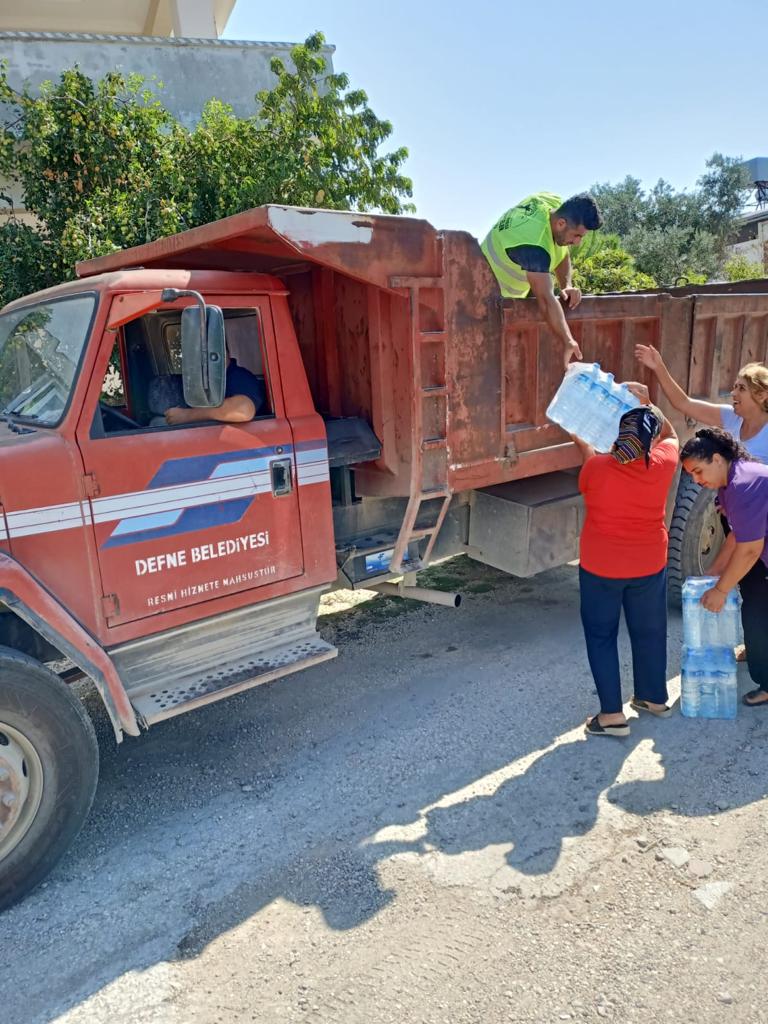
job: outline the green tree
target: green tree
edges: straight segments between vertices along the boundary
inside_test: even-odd
[[[325,74],[326,63],[321,53],[324,37],[318,32],[291,51],[295,70],[290,72],[279,58],[272,59],[271,68],[277,80],[273,89],[258,93],[259,115],[239,120],[228,105],[213,100],[208,104],[197,127],[190,134],[179,133],[177,149],[183,203],[193,223],[204,223],[241,210],[271,202],[303,206],[364,210],[378,209],[395,215],[415,209],[403,199],[412,195],[412,182],[400,172],[408,154],[405,148],[382,154],[380,150],[393,131],[390,122],[379,120],[369,107],[363,90],[350,90],[346,74]]]
[[[624,238],[635,228],[643,224],[646,207],[646,197],[639,180],[628,175],[623,181],[613,185],[606,183],[595,185],[589,190],[598,203],[604,220],[604,231]]]
[[[662,285],[670,285],[682,277],[690,282],[705,280],[718,272],[726,256],[727,245],[734,238],[740,212],[750,187],[747,174],[739,159],[716,153],[706,162],[706,169],[693,191],[676,191],[662,178],[646,193],[637,178],[628,177],[615,185],[607,183],[594,185],[592,191],[603,210],[606,230],[618,234],[627,250],[635,259],[638,269],[651,275]]]
[[[165,109],[154,88],[138,76],[109,75],[95,83],[76,68],[64,72],[56,83],[45,83],[38,96],[13,91],[0,64],[0,103],[7,116],[0,130],[0,175],[16,183],[35,224],[22,224],[8,217],[0,226],[0,303],[73,276],[75,262],[148,241],[268,202],[395,213],[411,210],[412,181],[401,173],[408,150],[381,151],[393,128],[373,113],[362,90],[350,90],[347,75],[326,73],[322,34],[316,33],[291,51],[294,71],[275,58],[272,63],[276,84],[256,97],[261,109],[252,117],[238,118],[229,106],[215,99],[208,103],[196,128],[187,130]]]
[[[723,267],[723,274],[726,280],[730,282],[760,279],[766,276],[763,264],[759,262],[751,261],[742,255],[734,255],[726,261]]]
[[[741,158],[730,158],[716,152],[706,163],[706,171],[698,180],[697,198],[698,198],[697,210],[700,220],[700,227],[714,236],[717,240],[721,252],[733,240],[738,224],[739,217],[752,186],[749,174],[743,164]]]
[[[702,283],[716,273],[720,261],[715,238],[706,232],[693,232],[677,225],[666,228],[638,228],[633,230],[625,241],[627,249],[633,256],[639,269],[655,278],[661,286],[673,286],[684,278],[686,283]]]
[[[595,294],[646,290],[657,287],[655,280],[648,275],[638,271],[633,258],[623,247],[618,235],[590,233],[589,239],[591,243],[584,251],[580,246],[572,252],[574,284],[586,293]]]

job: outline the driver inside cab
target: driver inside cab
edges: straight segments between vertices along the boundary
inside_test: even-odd
[[[266,400],[266,388],[264,380],[238,364],[235,358],[230,356],[226,372],[225,397],[220,406],[202,408],[173,406],[164,411],[167,425],[174,425],[211,420],[232,423],[250,421],[256,416],[264,405]]]

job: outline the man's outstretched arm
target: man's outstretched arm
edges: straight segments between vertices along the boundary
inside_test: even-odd
[[[564,364],[566,368],[572,358],[582,359],[582,354],[578,344],[572,335],[566,321],[562,306],[555,296],[550,273],[527,273],[527,278],[538,303],[541,314],[550,328],[561,341],[564,351]]]

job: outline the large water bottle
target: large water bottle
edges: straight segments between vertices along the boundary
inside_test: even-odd
[[[716,584],[717,579],[713,577],[688,577],[683,586],[684,642],[689,647],[719,646],[719,619],[717,614],[707,611],[701,603],[701,597],[705,592]]]
[[[574,405],[571,416],[571,427],[569,432],[587,441],[592,416],[593,400],[593,394],[595,386],[595,378],[599,370],[598,364],[594,364],[589,369],[579,373],[574,377],[572,391]]]
[[[603,432],[595,446],[598,451],[609,452],[617,439],[621,417],[626,409],[620,398],[613,390],[606,393],[603,404],[604,414]]]
[[[733,647],[740,643],[742,635],[741,620],[741,599],[738,589],[729,592],[725,605],[719,615],[721,622],[721,642],[723,646]]]
[[[589,394],[586,405],[587,410],[583,430],[583,439],[592,446],[600,439],[604,431],[605,411],[604,405],[606,394],[604,385],[606,374],[601,371],[598,365],[597,370],[591,377]]]
[[[717,647],[721,645],[721,635],[722,623],[721,614],[708,611],[699,603],[701,622],[702,641],[703,645],[711,647]]]
[[[702,647],[701,620],[697,607],[698,603],[697,599],[686,593],[683,587],[682,605],[683,609],[683,641],[685,648],[696,649]]]
[[[718,687],[717,658],[713,647],[705,647],[701,649],[701,673],[699,683],[699,717],[706,718],[718,718]]]
[[[687,717],[699,717],[700,705],[701,684],[705,673],[705,666],[702,649],[698,648],[684,648],[681,671],[681,713]]]
[[[609,452],[617,439],[621,417],[628,411],[639,406],[639,401],[625,386],[616,383],[612,374],[601,373],[597,381],[602,390],[600,401],[600,427],[594,438],[593,444],[597,451],[604,452]]]
[[[702,595],[719,581],[714,577],[688,577],[683,586],[683,629],[684,641],[681,706],[684,714],[689,717],[720,718],[732,719],[736,716],[737,700],[737,673],[733,648],[739,637],[740,596],[736,590],[729,591],[722,612],[715,613],[705,610],[701,603]]]
[[[722,647],[715,650],[715,663],[714,670],[717,683],[717,717],[724,719],[735,719],[737,710],[737,669],[735,656],[731,647]]]
[[[706,645],[709,641],[709,637],[705,635],[705,610],[700,602],[701,596],[705,590],[715,582],[713,578],[703,577],[688,577],[682,587],[684,645],[688,648],[699,648]]]
[[[600,440],[604,432],[605,413],[603,407],[605,392],[597,378],[590,381],[590,388],[583,409],[583,418],[580,424],[579,436],[587,443],[595,447]]]
[[[563,379],[557,391],[550,402],[545,415],[552,421],[561,425],[571,420],[573,411],[574,399],[574,379],[580,365],[572,362],[567,369]]]
[[[599,364],[571,363],[557,392],[547,410],[547,417],[601,452],[609,452],[616,439],[620,418],[626,411],[639,405],[639,401],[625,386],[616,384],[612,375],[602,371]]]
[[[568,423],[572,417],[573,393],[572,382],[574,378],[567,372],[557,391],[550,402],[546,411],[546,415],[548,419],[560,425],[567,421]]]
[[[688,577],[683,586],[683,608],[684,642],[687,647],[705,646],[720,647],[732,647],[740,642],[741,632],[741,620],[740,613],[741,599],[738,590],[734,589],[728,593],[724,607],[719,613],[707,611],[701,604],[701,596],[716,585],[719,580],[715,577]]]
[[[600,371],[599,364],[571,363],[566,371],[564,378],[546,412],[547,417],[570,433],[582,438],[582,432],[590,417],[590,401],[592,385]]]

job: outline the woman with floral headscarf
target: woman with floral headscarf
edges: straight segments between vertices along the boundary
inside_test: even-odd
[[[587,511],[580,541],[580,581],[581,615],[589,661],[600,701],[600,711],[586,721],[586,733],[591,736],[629,736],[629,724],[623,710],[618,648],[618,629],[623,608],[632,650],[634,686],[631,708],[661,717],[669,716],[666,668],[667,597],[666,592],[667,533],[664,520],[667,495],[678,464],[678,439],[672,426],[655,406],[644,404],[621,417],[618,438],[609,454],[596,454],[591,447],[574,438],[585,460],[578,481]],[[648,403],[646,387],[630,383],[630,388],[643,403]]]

